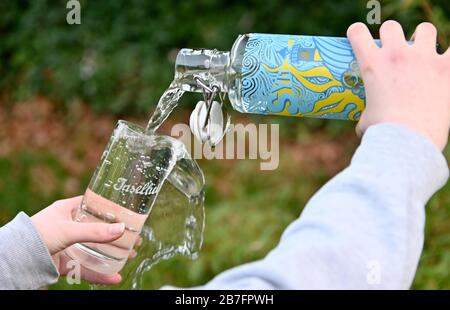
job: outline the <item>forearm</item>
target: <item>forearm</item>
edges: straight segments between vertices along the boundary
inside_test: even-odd
[[[0,228],[0,289],[36,289],[54,283],[59,276],[46,247],[41,240],[38,233],[25,213],[19,213],[16,218],[4,226]]]
[[[283,289],[344,288],[409,288],[413,279],[423,244],[424,206],[431,196],[444,185],[448,177],[448,167],[445,159],[430,141],[420,135],[396,125],[383,124],[373,126],[366,132],[361,145],[355,154],[349,167],[329,182],[310,200],[300,218],[289,226],[277,247],[262,260],[226,271],[207,284],[205,288],[279,288]]]

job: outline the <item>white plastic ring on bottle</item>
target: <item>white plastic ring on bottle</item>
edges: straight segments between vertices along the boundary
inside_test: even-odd
[[[224,119],[221,104],[217,101],[212,101],[210,109],[208,114],[208,107],[205,101],[199,101],[191,114],[190,119],[190,125],[191,131],[195,137],[197,139],[202,143],[208,142],[212,146],[218,145],[222,139],[224,135],[226,128],[224,128]]]

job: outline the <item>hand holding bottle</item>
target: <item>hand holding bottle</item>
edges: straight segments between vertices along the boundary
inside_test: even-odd
[[[429,138],[441,151],[447,145],[450,123],[450,50],[446,51],[443,55],[439,55],[436,50],[436,44],[437,30],[431,23],[423,23],[418,26],[413,37],[414,42],[411,46],[407,44],[400,24],[394,21],[386,21],[380,28],[381,49],[376,45],[367,27],[361,23],[356,23],[350,26],[347,33],[357,59],[365,86],[366,96],[366,107],[357,126],[357,133],[361,136],[369,126],[379,123],[397,123],[422,134]]]

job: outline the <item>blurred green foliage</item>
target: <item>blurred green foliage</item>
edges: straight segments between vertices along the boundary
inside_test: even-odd
[[[344,36],[348,25],[357,21],[365,21],[367,1],[353,0],[249,0],[148,1],[136,0],[81,1],[81,25],[67,25],[65,0],[0,1],[0,99],[11,104],[40,95],[50,98],[58,111],[69,116],[63,119],[68,134],[64,143],[74,147],[74,156],[82,163],[92,161],[87,154],[92,145],[88,142],[99,129],[98,119],[74,120],[72,107],[82,101],[101,113],[127,118],[141,114],[143,123],[172,78],[174,57],[180,47],[204,47],[228,50],[239,33],[258,32]],[[263,257],[277,243],[283,229],[300,214],[301,209],[314,192],[348,162],[358,141],[354,140],[338,155],[343,157],[336,168],[328,169],[318,154],[323,154],[330,141],[338,140],[337,145],[344,144],[353,129],[354,123],[311,119],[283,118],[264,118],[264,122],[279,122],[282,141],[280,168],[270,172],[261,172],[256,161],[200,161],[207,179],[205,245],[198,260],[192,261],[179,257],[159,264],[146,275],[144,288],[157,288],[165,284],[184,286],[200,285],[227,268]],[[0,155],[0,226],[23,210],[30,214],[69,193],[81,193],[86,187],[93,168],[65,161],[64,150],[53,153],[46,149],[29,147],[7,156]],[[450,288],[450,189],[447,185],[428,204],[425,248],[413,288]],[[441,51],[446,49],[450,41],[450,2],[446,0],[382,0],[382,20],[395,19],[403,24],[407,37],[411,36],[416,25],[423,21],[431,21],[438,26]],[[312,157],[313,167],[291,167],[298,152]],[[314,154],[308,152],[320,137],[327,137],[320,150]],[[182,98],[184,109],[192,106],[195,95]],[[54,288],[76,288],[61,280]],[[114,125],[112,121],[104,130],[105,139]],[[378,25],[369,27],[377,38]],[[246,116],[253,121],[258,121],[257,116]],[[446,148],[446,157],[450,159],[450,149]]]
[[[81,25],[67,25],[65,0],[41,0],[37,1],[16,0],[0,2],[0,89],[19,100],[36,93],[45,94],[60,102],[67,104],[79,97],[100,111],[119,113],[148,113],[150,108],[154,106],[173,75],[173,63],[178,49],[184,47],[204,47],[229,50],[238,34],[252,32],[345,36],[347,26],[356,21],[365,21],[367,13],[366,1],[356,0],[305,0],[301,1],[233,0],[224,1],[216,0],[183,1],[175,0],[156,1],[126,0],[93,1],[81,0]],[[404,26],[407,34],[411,35],[417,23],[429,19],[438,24],[444,35],[449,35],[449,0],[399,0],[395,1],[382,1],[382,19],[397,18]],[[376,36],[377,26],[370,27]]]

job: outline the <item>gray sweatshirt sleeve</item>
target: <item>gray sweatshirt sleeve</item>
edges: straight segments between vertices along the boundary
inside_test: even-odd
[[[222,273],[201,288],[210,289],[408,289],[413,280],[423,246],[425,217],[424,206],[433,194],[446,183],[449,173],[448,165],[442,153],[427,139],[419,134],[394,124],[380,124],[371,127],[367,130],[358,149],[354,155],[350,166],[331,180],[312,197],[299,218],[286,229],[278,245],[262,260],[237,267]]]
[[[20,212],[12,221],[0,228],[0,289],[37,289],[50,284],[55,283],[59,276],[58,272],[46,247],[40,238],[39,234],[33,225],[30,219],[25,213]]]

